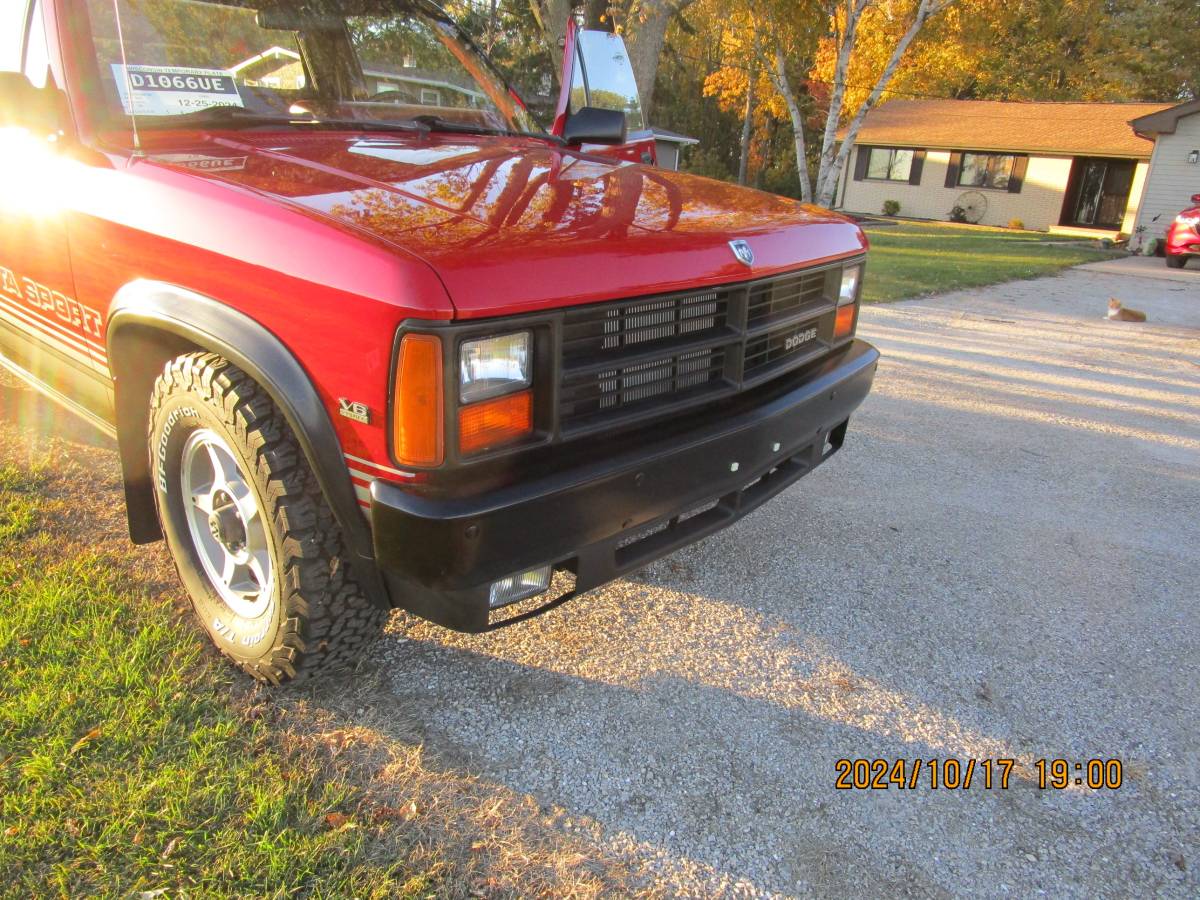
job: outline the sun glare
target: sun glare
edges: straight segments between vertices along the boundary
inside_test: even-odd
[[[24,128],[8,127],[0,129],[0,172],[5,173],[0,182],[0,208],[11,213],[30,216],[42,216],[55,214],[62,208],[67,188],[67,161],[59,152],[55,137],[37,137]]]

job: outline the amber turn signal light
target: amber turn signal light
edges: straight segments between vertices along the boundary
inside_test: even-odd
[[[459,412],[459,447],[462,454],[466,455],[509,444],[532,433],[532,393],[528,390],[464,406]]]
[[[395,387],[393,433],[394,450],[398,461],[403,465],[422,466],[438,466],[444,460],[443,431],[443,372],[441,340],[434,335],[408,334],[402,338]]]
[[[834,332],[834,336],[835,340],[844,338],[851,335],[853,331],[856,309],[855,303],[837,307]]]

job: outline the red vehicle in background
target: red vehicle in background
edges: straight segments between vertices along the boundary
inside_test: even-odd
[[[1200,257],[1200,193],[1191,196],[1192,207],[1184,210],[1176,217],[1167,229],[1164,252],[1167,266],[1173,268],[1183,268],[1189,258]]]
[[[546,129],[446,13],[427,0],[8,0],[0,6],[0,364],[117,438],[132,540],[166,541],[199,619],[218,649],[253,677],[277,684],[352,661],[397,606],[454,629],[481,632],[533,616],[737,521],[840,450],[851,414],[870,391],[879,353],[855,336],[867,240],[846,217],[781,197],[657,168],[621,38],[569,29],[555,123]]]

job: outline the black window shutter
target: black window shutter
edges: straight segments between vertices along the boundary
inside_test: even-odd
[[[958,187],[959,175],[962,164],[963,152],[955,151],[950,154],[945,183],[945,187]]]
[[[1027,169],[1029,156],[1017,156],[1014,161],[1013,170],[1008,181],[1007,188],[1008,192],[1013,193],[1021,193],[1023,182]]]
[[[870,154],[870,147],[858,147],[856,151],[856,159],[854,173],[854,180],[859,181],[864,180],[868,166]]]
[[[921,181],[922,172],[926,154],[926,150],[914,150],[908,183],[911,185],[919,185]]]

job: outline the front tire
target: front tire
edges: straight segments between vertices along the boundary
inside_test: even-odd
[[[1165,256],[1166,265],[1170,268],[1179,269],[1184,267],[1188,258],[1183,255],[1168,255]]]
[[[342,533],[290,428],[266,392],[240,369],[213,353],[191,353],[170,361],[154,385],[149,433],[151,462],[160,521],[178,572],[202,626],[223,654],[254,678],[275,684],[302,680],[353,662],[380,633],[388,612],[371,601],[345,562]]]

